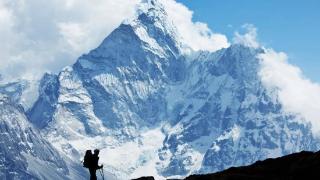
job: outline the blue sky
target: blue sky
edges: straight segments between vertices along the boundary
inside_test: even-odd
[[[215,32],[219,32],[227,35],[230,40],[231,40],[235,31],[239,30],[242,25],[246,23],[254,24],[258,29],[258,38],[261,44],[267,47],[271,47],[278,51],[283,51],[288,54],[290,63],[299,66],[302,70],[305,76],[316,82],[320,83],[320,9],[320,0],[262,0],[258,1],[250,0],[200,0],[178,0],[194,12],[194,20],[207,23]]]

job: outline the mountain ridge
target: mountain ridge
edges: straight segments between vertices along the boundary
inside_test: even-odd
[[[320,151],[316,152],[303,151],[296,153],[290,154],[282,157],[274,158],[269,158],[265,160],[256,162],[250,165],[246,166],[236,167],[232,167],[222,171],[214,173],[202,174],[194,174],[183,179],[188,180],[243,180],[279,180],[290,179],[295,180],[306,179],[316,179],[320,177],[318,170],[319,170],[320,166]],[[144,177],[138,178],[135,180],[154,180],[154,177],[148,176],[150,177]]]
[[[273,159],[268,159],[261,161],[256,162],[251,165],[243,167],[233,167],[223,171],[212,174],[200,175],[192,175],[184,179],[187,180],[209,179],[216,180],[230,179],[263,180],[267,180],[293,179],[316,179],[320,177],[319,172],[318,173],[320,166],[319,162],[320,156],[320,152],[315,152],[301,151],[303,152],[296,153],[281,157]]]

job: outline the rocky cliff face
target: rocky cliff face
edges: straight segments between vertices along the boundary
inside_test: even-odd
[[[187,55],[183,49],[186,45],[182,44],[176,31],[160,1],[145,1],[138,11],[136,17],[123,23],[116,29],[95,49],[80,57],[74,65],[64,68],[58,75],[46,74],[41,81],[38,99],[32,108],[27,112],[28,118],[59,151],[74,160],[79,161],[87,148],[101,148],[101,160],[118,179],[125,179],[142,175],[155,175],[161,177],[181,177],[195,172],[202,173],[222,170],[229,167],[248,164],[261,159],[275,157],[302,150],[316,150],[319,141],[313,137],[309,124],[294,115],[284,111],[277,97],[277,92],[266,89],[262,83],[259,74],[261,66],[257,54],[265,53],[263,49],[234,45],[216,52],[193,52]],[[147,170],[151,174],[144,174]]]

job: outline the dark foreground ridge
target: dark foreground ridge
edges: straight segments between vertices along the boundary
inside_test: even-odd
[[[311,152],[303,151],[301,152],[292,154],[278,158],[272,159],[267,159],[263,161],[258,161],[252,165],[239,167],[233,167],[223,171],[211,174],[199,175],[192,175],[184,179],[187,180],[304,180],[320,180],[320,151],[316,152]],[[151,177],[143,177],[138,180],[149,180],[154,179]]]
[[[131,179],[134,180],[155,180],[154,177],[150,176],[144,176],[146,177],[142,177],[135,179]]]
[[[249,180],[299,180],[306,179],[311,180],[316,179],[320,179],[320,151],[316,152],[311,152],[304,151],[292,154],[278,158],[272,159],[267,159],[263,161],[258,161],[252,165],[240,167],[233,167],[223,171],[216,173],[212,174],[200,175],[192,175],[186,178],[186,180]]]

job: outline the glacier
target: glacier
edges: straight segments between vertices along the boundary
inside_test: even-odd
[[[214,52],[204,51],[191,51],[181,38],[160,0],[147,0],[142,2],[135,16],[125,21],[102,41],[98,47],[78,58],[75,64],[66,67],[57,74],[46,73],[39,83],[37,98],[31,106],[22,106],[23,102],[19,99],[27,82],[11,84],[18,91],[10,91],[9,85],[0,87],[0,94],[11,99],[8,103],[1,104],[1,122],[6,124],[13,120],[8,120],[5,111],[12,112],[11,119],[20,116],[15,128],[22,124],[32,127],[32,131],[21,129],[15,132],[23,131],[26,135],[36,139],[32,146],[18,135],[10,135],[17,138],[13,143],[18,145],[21,141],[26,147],[17,150],[21,156],[20,160],[14,159],[11,154],[4,156],[22,167],[12,167],[11,171],[19,177],[29,177],[44,178],[42,174],[37,175],[35,169],[26,169],[27,165],[38,168],[41,164],[49,164],[52,174],[45,179],[55,179],[53,176],[69,179],[85,179],[87,175],[80,163],[86,149],[101,149],[100,162],[104,164],[106,176],[112,179],[125,179],[151,175],[159,179],[184,177],[194,173],[206,173],[219,171],[232,166],[240,166],[271,157],[276,157],[303,150],[316,151],[319,147],[319,139],[312,134],[311,125],[297,114],[286,112],[279,101],[276,89],[265,88],[259,73],[261,69],[261,60],[257,57],[265,51],[262,47],[254,48],[239,44],[234,44],[229,47]],[[30,148],[36,152],[46,150],[47,154],[28,153]],[[69,171],[69,177],[62,176]],[[2,138],[1,142],[11,141]],[[1,144],[0,148],[9,148]],[[51,156],[57,159],[46,159]],[[8,161],[4,159],[0,165]],[[20,162],[22,158],[28,161]],[[2,169],[0,175],[4,174]]]

